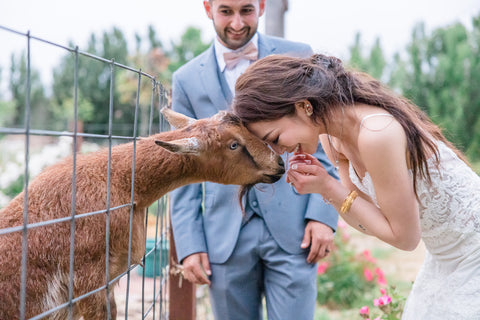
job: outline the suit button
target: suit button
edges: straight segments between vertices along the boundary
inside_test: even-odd
[[[257,206],[258,208],[258,201],[254,200],[253,202],[252,200],[252,206],[256,208]]]

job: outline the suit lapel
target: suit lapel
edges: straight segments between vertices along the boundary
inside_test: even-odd
[[[220,83],[218,67],[214,49],[214,45],[212,45],[206,52],[200,64],[200,75],[203,87],[216,109],[215,113],[221,110],[225,110],[229,108],[229,104],[227,99],[227,95],[223,90],[221,83]],[[269,41],[269,39],[259,33],[259,58],[261,58],[276,53],[276,47],[273,41]]]
[[[204,89],[207,94],[216,108],[217,112],[221,110],[226,110],[228,106],[226,95],[223,91],[220,81],[218,77],[218,67],[216,59],[213,44],[208,50],[203,60],[200,64],[200,75]]]

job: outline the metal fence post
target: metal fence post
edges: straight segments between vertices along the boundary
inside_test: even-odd
[[[157,319],[161,320],[176,319],[187,320],[195,318],[195,288],[185,281],[181,293],[174,295],[179,301],[173,300],[180,312],[191,310],[191,316],[187,317],[175,310],[169,318],[167,311],[167,290],[165,269],[169,267],[164,263],[163,246],[167,231],[165,220],[167,216],[164,197],[157,207],[157,219],[155,227],[155,244],[161,248],[154,247],[149,251],[151,264],[144,263],[141,281],[141,302],[135,291],[129,287],[138,289],[139,279],[132,271],[136,266],[131,262],[133,208],[135,204],[135,168],[138,112],[141,107],[139,102],[142,80],[152,82],[152,95],[151,99],[148,132],[149,136],[156,130],[168,131],[160,114],[158,116],[161,123],[153,128],[153,120],[158,110],[167,103],[167,92],[161,83],[156,81],[153,76],[142,71],[90,53],[62,45],[21,32],[0,25],[0,33],[9,33],[26,39],[27,57],[25,64],[27,72],[25,83],[26,98],[24,124],[18,128],[11,124],[7,127],[0,126],[0,135],[25,137],[24,163],[19,166],[23,169],[24,184],[23,221],[22,225],[0,228],[0,237],[7,236],[17,233],[21,235],[21,247],[17,248],[21,257],[19,274],[18,315],[14,318],[37,320],[54,317],[59,312],[67,312],[66,318],[72,319],[75,308],[75,304],[101,291],[113,291],[115,285],[122,279],[126,282],[125,305],[125,319],[129,319],[129,309],[133,319]],[[74,55],[75,61],[73,78],[74,94],[74,101],[71,105],[74,116],[71,120],[71,128],[66,131],[31,128],[32,111],[30,103],[31,69],[31,41],[58,48],[69,54]],[[72,191],[70,212],[65,216],[41,219],[37,222],[30,220],[28,187],[31,179],[30,150],[32,136],[56,138],[67,137],[72,138]],[[28,243],[31,239],[34,231],[38,232],[42,228],[52,228],[55,224],[59,225],[70,222],[70,242],[69,265],[68,292],[68,301],[59,301],[57,305],[32,316],[26,308],[31,298],[27,292],[27,284],[31,276],[28,272]],[[77,222],[88,217],[106,215],[107,215],[106,232],[105,273],[106,283],[87,292],[74,293],[75,266],[82,262],[75,259],[76,232]],[[82,128],[84,124],[79,120],[78,109],[79,80],[79,57],[99,62],[110,67],[110,82],[108,134],[90,133]],[[76,212],[77,191],[76,186],[76,156],[85,137],[108,143],[108,163],[106,201],[106,207],[93,212]],[[114,135],[113,115],[116,107],[113,101],[116,71],[138,76],[137,95],[135,106],[135,119],[133,125],[133,135],[123,132]],[[133,142],[131,185],[131,198],[115,207],[110,205],[111,150],[113,146],[112,139],[115,143]],[[109,247],[110,217],[121,209],[126,212],[129,207],[130,216],[128,236],[128,266],[114,279],[109,279]],[[184,310],[184,290],[189,284],[192,289],[191,299],[193,308]],[[144,277],[153,278],[146,287]],[[147,266],[151,270],[152,276],[146,275]],[[105,309],[110,309],[109,299]],[[142,313],[137,309],[141,303]],[[147,103],[141,103],[145,109]],[[176,252],[170,255],[176,258]],[[4,301],[0,297],[0,306]],[[158,97],[159,104],[154,103]],[[157,271],[158,264],[162,270]],[[173,237],[171,247],[174,248]],[[147,260],[147,252],[143,260]],[[145,299],[147,290],[149,297]],[[178,285],[177,278],[174,285]]]

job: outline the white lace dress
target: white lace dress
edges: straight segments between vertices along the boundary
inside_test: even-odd
[[[411,292],[407,300],[402,319],[407,320],[469,320],[480,319],[480,177],[458,158],[455,153],[443,143],[439,141],[440,161],[440,170],[435,169],[434,158],[429,159],[429,168],[432,181],[432,186],[423,180],[419,180],[417,190],[420,202],[419,206],[422,237],[427,249],[426,257],[422,267],[415,281]],[[371,179],[367,172],[361,182],[350,164],[349,176],[353,183],[362,191],[370,196],[376,202],[375,193]]]

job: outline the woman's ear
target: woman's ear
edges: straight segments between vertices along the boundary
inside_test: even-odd
[[[306,99],[305,99],[295,103],[295,105],[297,113],[299,112],[303,112],[309,117],[313,115],[313,107],[310,102]]]

